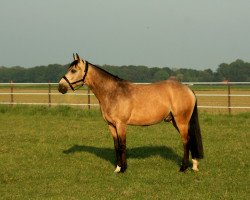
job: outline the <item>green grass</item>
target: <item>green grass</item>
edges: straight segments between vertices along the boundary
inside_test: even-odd
[[[162,123],[157,125],[146,127],[133,126],[128,128],[127,138],[128,156],[128,170],[123,174],[114,174],[114,158],[113,141],[106,124],[97,110],[88,111],[66,107],[55,107],[51,108],[43,107],[13,106],[0,106],[0,199],[207,199],[249,199],[249,145],[250,113],[244,113],[230,116],[226,115],[215,115],[200,113],[200,119],[204,143],[205,159],[201,161],[200,172],[194,173],[190,170],[185,173],[178,173],[182,156],[182,146],[180,138],[174,128],[169,124]]]

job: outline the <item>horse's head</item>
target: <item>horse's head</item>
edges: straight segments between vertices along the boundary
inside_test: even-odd
[[[68,89],[70,88],[74,91],[76,87],[78,87],[84,85],[86,76],[88,71],[88,62],[81,59],[77,53],[76,56],[73,54],[74,61],[71,63],[69,67],[67,72],[59,82],[58,91],[64,94],[67,93]]]

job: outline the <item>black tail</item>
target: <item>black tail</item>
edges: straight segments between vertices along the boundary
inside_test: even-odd
[[[189,139],[190,149],[192,157],[192,158],[201,159],[204,157],[203,151],[203,147],[201,133],[198,116],[197,104],[197,100],[189,123],[189,128],[188,133],[190,138]]]

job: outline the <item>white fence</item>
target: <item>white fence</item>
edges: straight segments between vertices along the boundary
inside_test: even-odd
[[[88,88],[79,92],[75,93],[69,93],[65,95],[70,96],[86,96],[87,100],[87,103],[59,102],[53,102],[51,98],[57,96],[62,97],[63,95],[56,90],[58,83],[15,83],[11,82],[9,83],[0,83],[0,104],[8,104],[12,105],[14,104],[37,105],[60,105],[81,106],[85,106],[89,109],[93,106],[99,106],[98,101],[91,102],[91,97],[93,95]],[[214,87],[219,86],[217,87],[222,87],[225,89],[220,89],[219,93],[210,93],[215,90],[211,90],[207,93],[200,93],[198,89],[196,92],[196,96],[201,98],[208,97],[208,98],[212,97],[216,98],[220,97],[228,99],[226,105],[198,105],[199,108],[212,109],[228,109],[228,112],[231,113],[231,109],[250,109],[250,82],[183,82],[186,84],[190,86],[190,87],[205,86],[209,88],[209,86]],[[46,102],[29,102],[15,101],[15,97],[18,95],[19,96],[31,95],[33,96],[40,95],[47,96]],[[232,105],[231,99],[235,97],[240,98],[248,98],[242,101],[248,102],[243,105],[245,106],[239,105]],[[246,89],[243,90],[244,93],[233,94],[231,88],[237,86],[242,87],[243,85]],[[2,100],[4,96],[8,96],[10,100]],[[28,87],[36,88],[34,89],[27,90],[24,88],[30,88]],[[40,90],[36,89],[40,87]]]

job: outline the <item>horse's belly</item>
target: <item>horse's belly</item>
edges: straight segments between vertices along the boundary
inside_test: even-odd
[[[131,114],[131,116],[128,121],[128,124],[133,125],[150,125],[158,123],[165,119],[168,115],[170,111],[168,109],[164,108],[160,109],[152,108],[150,110],[148,109],[135,109]]]

